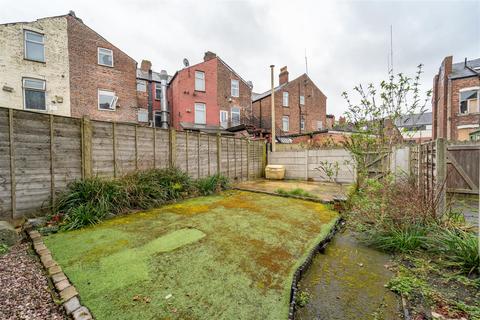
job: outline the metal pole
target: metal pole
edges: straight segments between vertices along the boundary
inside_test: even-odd
[[[274,90],[274,65],[270,65],[271,71],[271,136],[272,152],[275,152],[276,148],[276,144],[275,123],[275,111]]]

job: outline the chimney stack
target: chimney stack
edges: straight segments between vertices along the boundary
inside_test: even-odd
[[[287,70],[287,66],[285,66],[280,69],[279,80],[279,85],[281,85],[288,82],[289,80],[288,74],[289,76],[289,74]]]
[[[208,52],[205,52],[204,57],[204,62],[208,61],[212,59],[216,58],[216,54],[210,51],[206,51]]]
[[[151,70],[152,64],[149,60],[143,60],[141,61],[141,65],[140,69],[143,71],[147,72]]]

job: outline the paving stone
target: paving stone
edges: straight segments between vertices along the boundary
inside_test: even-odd
[[[82,307],[74,311],[72,315],[74,320],[89,320],[93,319],[89,311],[86,307]]]
[[[40,259],[42,263],[45,263],[46,261],[53,260],[53,259],[51,255],[52,254],[40,254]]]
[[[75,288],[76,287],[70,286],[67,287],[61,291],[60,292],[60,296],[64,302],[72,298],[77,295],[78,295],[78,293]]]
[[[53,267],[57,265],[57,263],[52,259],[50,260],[48,260],[44,262],[42,262],[45,268],[48,268],[46,269]]]
[[[48,267],[48,272],[50,275],[54,275],[54,274],[62,272],[62,270],[60,266],[56,265],[54,266],[53,266],[49,268]]]
[[[61,291],[70,286],[70,282],[66,279],[60,281],[55,283],[55,287],[56,287],[58,291]]]
[[[37,253],[42,250],[47,249],[45,245],[43,243],[39,243],[35,244],[34,242],[34,246],[35,250]]]
[[[61,281],[67,279],[67,278],[63,272],[58,272],[60,273],[53,274],[52,277],[53,282],[56,283]]]
[[[47,255],[51,255],[51,252],[46,248],[38,251],[37,252],[40,256]]]
[[[64,307],[67,314],[68,315],[69,315],[73,312],[81,307],[80,303],[77,297],[73,297],[63,304],[63,308]]]

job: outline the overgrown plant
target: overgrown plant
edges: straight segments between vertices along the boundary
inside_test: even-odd
[[[319,162],[319,166],[315,169],[319,171],[321,175],[328,179],[329,182],[332,182],[337,183],[338,179],[338,176],[340,168],[338,161],[330,162],[326,160],[325,161],[321,161]]]
[[[286,190],[282,188],[279,188],[275,190],[275,192],[282,195],[291,196],[296,196],[310,198],[316,198],[316,196],[301,188],[297,188],[290,190]]]
[[[196,181],[196,185],[198,192],[202,195],[209,195],[229,188],[230,184],[228,178],[222,175],[215,174],[215,175],[199,179]]]
[[[388,80],[381,82],[379,88],[370,82],[367,86],[359,85],[352,89],[359,99],[355,103],[347,92],[343,92],[342,95],[346,101],[348,108],[345,113],[348,125],[355,131],[343,143],[344,147],[350,152],[356,161],[357,171],[357,187],[361,186],[363,182],[368,176],[368,166],[380,156],[390,151],[393,145],[397,143],[400,137],[400,133],[395,126],[395,122],[402,117],[425,113],[427,103],[431,94],[431,89],[423,95],[420,90],[420,82],[423,65],[419,64],[414,78],[410,78],[402,73],[396,75],[390,72]]]

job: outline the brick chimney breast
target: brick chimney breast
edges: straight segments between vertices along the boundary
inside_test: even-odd
[[[142,60],[141,63],[141,67],[139,68],[143,71],[149,72],[147,71],[151,70],[152,64],[149,60]]]
[[[289,80],[289,74],[287,70],[287,66],[285,66],[280,69],[279,80],[279,85],[281,85],[288,82]]]
[[[216,54],[210,51],[206,51],[208,52],[205,52],[204,57],[204,62],[208,61],[212,59],[216,58]]]

